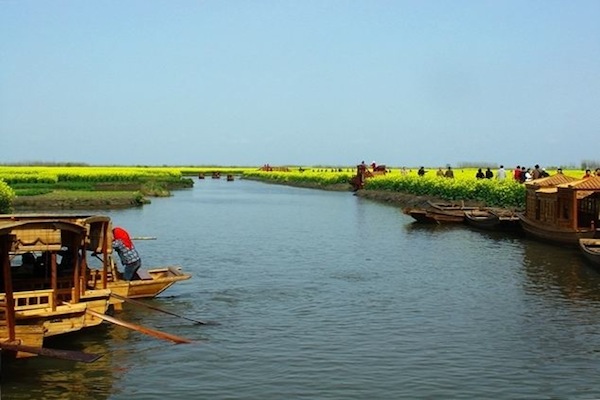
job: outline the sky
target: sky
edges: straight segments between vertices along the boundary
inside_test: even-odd
[[[0,164],[36,162],[80,162],[92,165],[217,165],[226,166],[283,165],[355,165],[363,161],[394,166],[439,166],[475,163],[554,166],[579,165],[584,160],[600,160],[600,1],[596,0],[274,0],[270,1],[236,0],[187,1],[179,0],[0,0]]]

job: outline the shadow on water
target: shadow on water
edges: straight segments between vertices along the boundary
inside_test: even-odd
[[[45,339],[44,347],[54,349],[71,350],[103,355],[93,363],[85,363],[40,356],[23,359],[2,361],[2,388],[1,395],[2,399],[63,399],[67,398],[86,399],[106,399],[108,393],[113,392],[113,386],[120,376],[118,363],[119,353],[110,348],[109,343],[128,333],[117,330],[105,325],[101,325],[84,332],[76,332],[58,337]]]
[[[536,292],[558,292],[566,299],[577,301],[589,301],[600,302],[600,275],[596,269],[587,263],[576,247],[548,244],[526,238],[522,240],[524,252],[523,268],[531,283],[529,290]]]

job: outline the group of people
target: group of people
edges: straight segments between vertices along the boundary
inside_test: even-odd
[[[518,182],[522,183],[533,180],[541,178],[548,177],[549,175],[545,168],[541,168],[537,163],[533,169],[518,165],[516,167],[513,171],[513,179]],[[559,167],[558,173],[562,173],[562,171]]]
[[[475,176],[478,179],[492,179],[494,176],[494,174],[489,166],[484,173],[481,168],[479,168]],[[506,175],[506,174],[502,165],[498,171],[497,178],[500,179],[505,179]]]
[[[522,183],[533,180],[550,176],[546,169],[539,166],[539,164],[536,164],[533,169],[518,165],[516,167],[513,171],[512,176],[515,181]],[[482,168],[478,169],[475,177],[478,179],[493,179],[494,177],[498,180],[503,180],[507,178],[508,174],[503,165],[500,165],[495,174],[489,166],[484,172]],[[441,167],[436,171],[436,176],[447,178],[454,178],[454,173],[451,167],[449,165],[445,171]],[[600,177],[600,167],[591,172],[591,169],[586,169],[583,179],[589,178],[595,176]],[[423,176],[428,172],[422,165],[417,172],[417,176]],[[402,175],[406,175],[409,171],[404,167],[402,167],[401,172]],[[557,174],[562,174],[562,169],[558,167]]]
[[[489,166],[485,172],[485,174],[480,167],[476,174],[476,179],[490,179],[494,178],[494,173]],[[454,178],[454,172],[451,166],[448,166],[445,172],[441,167],[436,171],[436,176],[440,177],[449,178]],[[506,172],[502,164],[496,172],[496,179],[501,180],[506,179]],[[426,171],[422,165],[416,173],[420,176],[425,176]]]
[[[591,177],[594,176],[600,177],[600,168],[596,168],[593,174],[592,175],[591,169],[586,169],[584,176],[583,175],[582,179],[586,179]]]

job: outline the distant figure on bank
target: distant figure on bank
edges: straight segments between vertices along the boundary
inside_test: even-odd
[[[558,174],[562,175],[563,173],[563,172],[562,168],[558,168],[557,170],[557,174]]]
[[[582,179],[586,179],[592,177],[591,171],[590,169],[586,169],[584,176],[583,175]]]
[[[448,178],[454,178],[454,174],[450,166],[449,165],[445,173],[445,177]]]
[[[532,179],[538,179],[542,177],[541,174],[542,171],[541,170],[539,165],[537,164],[536,163],[532,172]]]
[[[445,176],[444,172],[440,166],[437,172],[436,171],[436,176],[440,177],[444,177]]]
[[[488,167],[485,173],[486,180],[487,179],[492,179],[493,177],[493,173],[490,168],[491,167]]]
[[[418,171],[418,176],[424,176],[426,172],[423,166],[421,166]]]
[[[521,182],[521,168],[518,164],[517,166],[513,172],[513,177],[515,181],[520,182]]]
[[[521,169],[520,178],[520,183],[524,183],[527,179],[527,176],[526,176],[528,169],[525,169],[527,168],[523,166]],[[529,170],[530,172],[530,169]]]
[[[503,166],[504,165],[500,165],[500,167],[497,172],[496,176],[497,180],[505,180],[506,178],[506,172]]]
[[[483,179],[485,176],[481,168],[479,168],[477,172],[475,177],[477,178],[475,179]]]
[[[135,276],[137,276],[136,272],[141,266],[141,259],[127,231],[119,227],[115,227],[113,230],[113,240],[112,244],[113,250],[117,252],[124,268],[124,279],[128,281],[133,280]]]

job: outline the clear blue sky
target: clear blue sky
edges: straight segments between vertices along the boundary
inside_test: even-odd
[[[353,165],[363,160],[395,166],[434,166],[481,161],[505,165],[578,165],[583,160],[600,160],[600,0],[549,0],[412,0],[182,1],[124,0],[87,1],[73,0],[0,0],[0,163],[39,161],[134,165]]]

